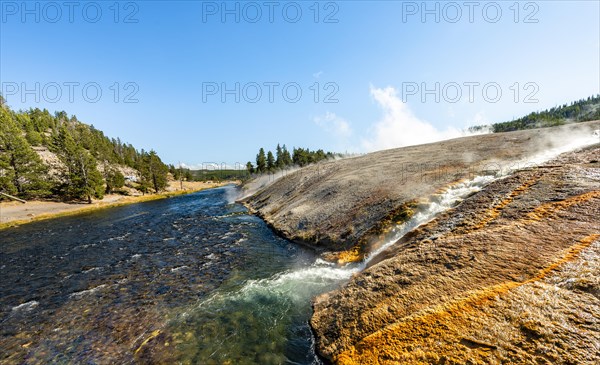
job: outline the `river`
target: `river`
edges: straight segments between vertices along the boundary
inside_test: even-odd
[[[3,279],[0,285],[0,361],[8,363],[103,363],[262,364],[319,364],[309,324],[312,298],[321,293],[332,290],[366,267],[373,258],[415,227],[428,221],[496,178],[488,176],[458,183],[431,198],[429,204],[406,222],[392,229],[386,241],[362,262],[341,267],[322,261],[311,251],[278,237],[258,218],[249,214],[243,206],[229,202],[236,189],[231,186],[173,198],[104,210],[77,216],[40,222],[0,232],[0,273]]]
[[[168,199],[103,210],[81,215],[38,222],[0,232],[0,363],[78,363],[101,364],[115,363],[270,364],[318,364],[308,323],[311,314],[310,301],[315,295],[333,289],[349,278],[354,270],[337,268],[316,258],[312,252],[277,236],[258,218],[249,214],[243,206],[229,202],[235,187],[231,186]]]

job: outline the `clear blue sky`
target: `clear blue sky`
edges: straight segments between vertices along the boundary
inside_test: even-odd
[[[277,143],[336,151],[360,152],[451,137],[469,125],[503,121],[600,92],[600,10],[598,1],[484,2],[476,2],[471,8],[464,3],[428,2],[424,10],[422,2],[368,1],[308,2],[227,2],[223,10],[223,2],[168,1],[102,2],[26,2],[0,1],[0,79],[7,102],[14,110],[35,107],[67,111],[87,123],[140,148],[155,149],[169,164],[180,161],[193,166],[208,162],[242,163],[253,159],[259,147],[273,148]],[[222,94],[222,86],[233,90],[239,83],[240,103],[233,94]],[[35,89],[38,82],[40,100],[22,88]],[[422,87],[435,90],[438,82],[437,91],[423,95]],[[254,103],[258,86],[263,96]],[[303,95],[293,104],[298,87]],[[469,101],[469,85],[473,85],[473,99]],[[94,95],[97,87],[103,92],[101,98]],[[69,84],[74,92],[69,101]]]

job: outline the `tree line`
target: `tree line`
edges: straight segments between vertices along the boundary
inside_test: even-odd
[[[248,179],[250,177],[247,170],[241,168],[222,168],[217,165],[212,166],[212,169],[210,165],[203,169],[193,170],[189,168],[180,166],[178,167],[172,164],[168,164],[169,170],[175,181],[200,181],[205,182],[209,181],[242,180]]]
[[[117,166],[121,165],[130,167],[138,172],[138,176],[132,181],[133,187],[144,193],[151,191],[158,192],[166,188],[168,168],[161,160],[155,151],[139,151],[130,144],[123,143],[120,139],[109,138],[92,125],[86,125],[63,111],[52,114],[48,111],[36,108],[25,111],[12,112],[0,95],[0,192],[17,196],[24,199],[40,198],[44,199],[83,200],[91,202],[93,198],[102,199],[104,194],[113,192],[125,186],[126,178]],[[36,151],[36,147],[44,147],[57,156],[60,164],[50,164],[45,162]]]
[[[321,149],[313,151],[307,148],[293,148],[292,153],[289,152],[285,144],[282,146],[278,143],[275,149],[275,154],[270,150],[265,153],[265,149],[261,147],[255,159],[256,165],[254,165],[251,161],[247,162],[246,167],[249,173],[270,173],[288,168],[292,166],[296,166],[303,167],[327,159],[334,158],[336,154],[329,152],[325,152]]]
[[[558,106],[538,112],[533,112],[523,117],[511,121],[495,123],[490,126],[474,126],[469,128],[469,132],[477,132],[491,128],[492,132],[496,133],[528,129],[549,127],[572,123],[596,120],[600,119],[600,94],[566,104]]]

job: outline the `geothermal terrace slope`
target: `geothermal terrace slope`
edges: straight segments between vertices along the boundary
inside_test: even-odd
[[[599,143],[573,152],[564,153],[554,160],[536,167],[522,168],[492,182],[457,205],[406,235],[369,261],[369,266],[341,289],[316,297],[311,325],[315,334],[317,351],[331,363],[342,364],[600,364],[600,145],[600,137],[595,137]],[[410,219],[413,212],[425,208],[426,200],[435,201],[437,193],[458,181],[489,170],[505,172],[511,161],[531,161],[542,152],[568,143],[567,139],[579,133],[589,138],[600,126],[598,121],[558,128],[469,137],[427,145],[390,150],[306,168],[282,178],[247,199],[246,203],[285,236],[328,250],[358,249],[336,256],[343,261],[352,256],[349,252],[368,252],[374,243],[381,240],[390,226]]]
[[[515,160],[522,166],[540,153],[567,144],[567,139],[579,135],[590,138],[592,131],[600,128],[600,122],[596,121],[551,128],[466,137],[437,143],[382,151],[358,157],[322,163],[302,169],[281,178],[244,201],[247,206],[256,212],[286,238],[310,244],[315,248],[332,251],[341,251],[354,248],[354,259],[360,258],[360,254],[370,250],[370,246],[378,241],[389,226],[409,218],[421,199],[428,197],[451,183],[483,173],[487,170],[506,170]]]
[[[318,352],[332,362],[339,364],[600,364],[600,205],[600,144],[582,151],[565,154],[544,167],[516,172],[509,177],[493,182],[455,207],[405,236],[372,261],[370,266],[341,289],[316,298],[311,324],[315,332]]]

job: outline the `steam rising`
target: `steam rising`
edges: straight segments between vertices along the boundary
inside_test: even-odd
[[[459,130],[450,127],[442,132],[429,123],[421,120],[413,114],[405,103],[398,97],[396,89],[392,87],[387,87],[383,89],[371,87],[370,93],[373,98],[378,104],[383,111],[383,117],[371,129],[371,135],[367,138],[362,140],[363,149],[370,152],[378,150],[429,143],[459,137],[463,135]]]
[[[549,134],[540,140],[538,146],[540,152],[528,160],[529,163],[534,164],[541,164],[555,158],[562,153],[573,151],[577,149],[587,147],[595,144],[600,143],[600,130],[596,130],[592,131],[579,129],[575,130],[566,129],[560,133]]]
[[[233,203],[237,201],[241,201],[253,195],[262,189],[270,185],[281,178],[296,171],[301,168],[290,168],[285,170],[276,172],[272,174],[261,175],[255,178],[249,182],[243,185],[243,187],[231,193],[227,196],[228,203]]]

